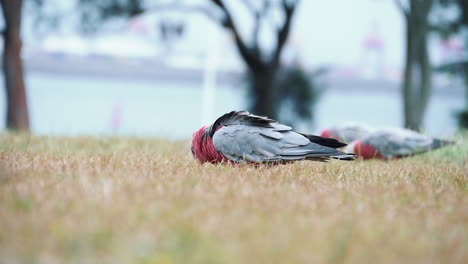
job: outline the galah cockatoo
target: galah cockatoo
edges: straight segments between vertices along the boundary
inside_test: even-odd
[[[329,128],[323,129],[320,134],[321,137],[333,138],[342,142],[349,143],[357,139],[363,138],[368,134],[374,130],[372,127],[363,124],[355,123],[342,123],[344,124],[334,126]]]
[[[368,133],[360,139],[356,139],[347,146],[345,150],[355,154],[359,157],[366,159],[374,158],[385,159],[399,158],[421,153],[442,147],[455,144],[455,142],[432,138],[428,136],[420,134],[412,130],[400,128],[388,128],[384,129],[376,129]]]
[[[233,111],[220,117],[211,126],[204,126],[193,134],[192,143],[192,152],[195,158],[202,163],[208,162],[213,163],[227,162],[240,163],[278,163],[289,162],[299,160],[308,160],[325,161],[331,158],[343,160],[353,160],[355,155],[342,152],[335,149],[346,146],[347,145],[334,139],[324,138],[317,136],[298,133],[293,131],[291,127],[281,124],[274,120],[265,117],[253,115],[245,111]]]

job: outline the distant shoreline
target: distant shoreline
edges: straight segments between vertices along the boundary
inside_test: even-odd
[[[170,67],[163,63],[152,60],[134,59],[125,59],[105,57],[95,57],[91,58],[68,56],[36,56],[33,58],[25,58],[25,67],[28,72],[37,72],[49,74],[54,74],[93,77],[98,78],[112,78],[139,79],[149,81],[154,80],[186,82],[202,82],[203,78],[202,64],[198,69],[194,68]],[[382,79],[366,79],[350,76],[337,76],[333,72],[326,75],[322,80],[326,89],[350,91],[394,92],[399,90],[401,86],[400,82]],[[447,87],[447,84],[438,86],[436,81],[433,89],[433,93],[454,96],[462,96],[464,93],[464,87],[460,87],[460,83],[454,83],[454,87]],[[218,71],[218,82],[223,83],[238,83],[243,81],[243,74],[239,72],[229,71]]]

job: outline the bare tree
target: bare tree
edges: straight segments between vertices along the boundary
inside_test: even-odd
[[[406,26],[406,54],[402,92],[404,112],[404,127],[416,130],[422,130],[424,116],[426,111],[432,88],[432,74],[427,45],[428,39],[428,34],[430,29],[429,24],[429,13],[433,4],[433,0],[409,0],[406,6],[399,0],[395,0],[396,4],[405,18]]]
[[[0,0],[0,1],[5,22],[5,28],[3,32],[4,41],[3,60],[3,66],[7,103],[7,114],[6,125],[8,129],[28,131],[29,129],[29,118],[25,86],[23,76],[23,67],[21,57],[21,46],[22,46],[20,34],[21,20],[22,0]]]
[[[241,35],[230,11],[223,0],[211,0],[211,2],[221,10],[223,15],[221,22],[224,27],[231,32],[234,38],[238,51],[246,65],[249,77],[251,81],[251,92],[253,99],[251,109],[254,113],[269,116],[273,118],[277,118],[278,112],[278,90],[275,84],[275,77],[280,67],[280,63],[281,55],[289,35],[292,22],[293,16],[300,0],[291,1],[283,0],[278,4],[283,14],[283,20],[281,24],[275,28],[276,44],[270,54],[265,54],[266,52],[260,48],[259,38],[259,34],[263,26],[269,22],[269,12],[275,1],[263,0],[258,7],[248,0],[243,1],[251,12],[254,22],[251,32],[252,36],[250,42],[244,39]]]
[[[236,2],[246,5],[253,20],[253,27],[248,31],[252,34],[248,37],[242,36],[231,9],[227,5],[225,0],[206,0],[205,5],[195,5],[183,4],[177,1],[158,3],[150,7],[144,0],[110,0],[103,2],[88,0],[79,0],[82,24],[85,32],[93,32],[104,20],[114,17],[125,17],[130,18],[148,12],[160,12],[166,10],[178,10],[182,12],[199,12],[214,20],[231,33],[240,56],[245,64],[249,78],[250,90],[253,100],[250,108],[254,113],[268,116],[277,119],[280,99],[278,88],[275,84],[277,73],[281,66],[281,55],[288,39],[294,15],[300,0],[242,0]],[[261,31],[267,26],[273,29],[273,34],[276,38],[274,48],[270,50],[261,47],[259,36]],[[281,15],[282,19],[277,26],[272,18],[275,11]]]

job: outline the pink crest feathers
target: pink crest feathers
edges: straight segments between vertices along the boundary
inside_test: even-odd
[[[202,163],[208,162],[213,163],[217,163],[225,161],[230,161],[223,155],[217,151],[213,143],[213,139],[206,134],[205,135],[205,131],[209,128],[206,125],[198,130],[193,134],[192,141],[192,147],[193,153],[196,159],[197,159]]]

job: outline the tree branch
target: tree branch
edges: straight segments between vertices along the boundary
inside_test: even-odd
[[[242,1],[246,7],[252,14],[254,22],[252,33],[252,52],[258,55],[256,56],[258,57],[262,57],[260,49],[259,40],[259,36],[262,25],[262,18],[264,18],[266,14],[268,6],[268,4],[267,6],[268,0],[263,0],[262,8],[258,9],[254,6],[250,0],[244,0]]]
[[[427,17],[429,13],[429,11],[430,11],[433,4],[433,1],[431,0],[426,0],[424,1],[423,10],[424,14],[427,20]]]
[[[252,1],[248,0],[242,0],[242,1],[248,10],[251,11],[252,15],[253,16],[255,25],[254,24],[253,37],[254,45],[258,45],[258,37],[262,22],[265,21],[265,22],[270,24],[270,26],[274,29],[276,29],[276,26],[273,20],[268,15],[269,10],[270,12],[271,5],[271,1],[269,0],[263,0],[259,9],[256,8],[252,3]]]
[[[218,15],[209,8],[205,6],[199,5],[181,5],[176,3],[155,5],[147,8],[147,12],[157,12],[171,10],[175,10],[183,12],[197,12],[205,15],[212,20],[217,23],[230,30],[234,37],[235,42],[238,49],[242,57],[250,68],[256,68],[261,67],[261,63],[260,59],[253,54],[240,35],[239,31],[234,23],[231,15],[229,11],[222,0],[209,0],[216,6],[222,14]]]
[[[262,62],[259,55],[253,54],[240,35],[239,31],[234,23],[231,15],[229,11],[222,0],[211,0],[211,2],[215,4],[224,14],[224,21],[222,22],[223,26],[231,31],[234,36],[235,41],[238,49],[240,53],[244,60],[251,69],[257,69],[262,67]]]
[[[249,11],[251,11],[254,17],[265,17],[269,10],[271,5],[269,0],[263,0],[259,9],[254,6],[251,1],[247,0],[242,0],[242,2],[246,7]]]
[[[282,0],[281,5],[283,9],[285,17],[284,22],[282,26],[278,31],[277,36],[277,45],[272,58],[272,63],[277,64],[278,64],[280,60],[280,56],[287,40],[289,35],[291,26],[292,18],[293,16],[299,1],[288,2],[287,0]]]
[[[410,14],[409,15],[410,11],[410,10],[407,9],[409,8],[405,8],[402,2],[400,1],[402,0],[394,0],[395,3],[397,7],[405,17],[407,19],[408,19]]]
[[[250,12],[251,11],[254,15],[255,16],[259,15],[259,13],[260,11],[256,9],[254,5],[248,0],[242,0],[242,2]]]

